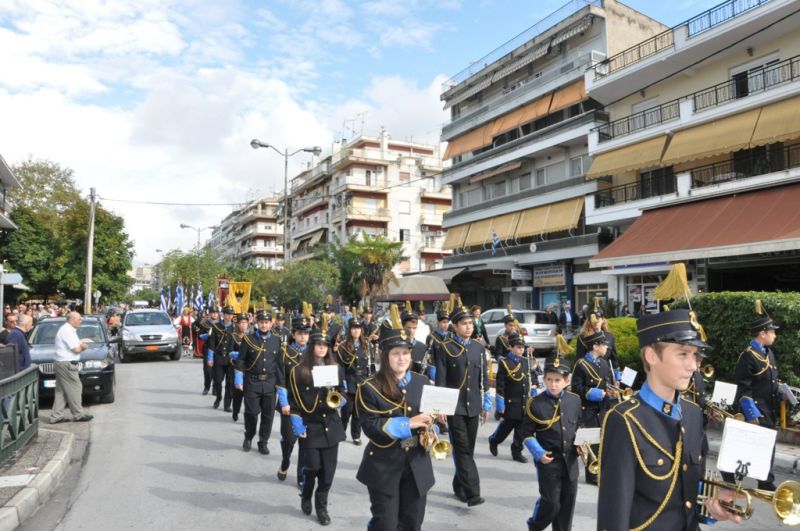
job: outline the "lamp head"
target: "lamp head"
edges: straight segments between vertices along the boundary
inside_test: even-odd
[[[268,147],[268,144],[264,144],[260,141],[258,139],[254,139],[252,140],[251,140],[250,144],[253,149],[257,149],[260,147]]]
[[[188,225],[184,224],[180,224],[180,228],[186,229],[187,228],[191,228]]]
[[[314,146],[311,151],[314,156],[318,157],[320,156],[322,152],[322,148],[318,146]]]

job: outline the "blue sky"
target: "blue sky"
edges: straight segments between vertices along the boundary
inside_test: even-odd
[[[328,153],[335,138],[360,130],[374,136],[383,126],[396,138],[436,144],[445,115],[439,97],[442,82],[564,4],[560,1],[484,0],[134,0],[116,1],[86,0],[5,0],[0,5],[0,113],[5,118],[0,133],[0,153],[10,165],[29,156],[50,159],[75,170],[76,180],[85,192],[94,185],[106,206],[125,217],[127,227],[136,244],[137,264],[157,261],[156,249],[193,248],[194,234],[179,230],[180,223],[206,226],[218,222],[232,207],[154,207],[119,200],[240,203],[283,188],[282,159],[267,151],[248,148],[251,137],[292,149],[319,144]],[[714,4],[710,2],[663,2],[632,0],[627,4],[667,24],[676,24]],[[297,174],[309,160],[298,156],[290,163],[290,171]]]

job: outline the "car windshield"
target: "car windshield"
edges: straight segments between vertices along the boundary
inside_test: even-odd
[[[528,324],[550,324],[550,321],[545,313],[529,312],[525,312],[517,314],[518,321]]]
[[[65,321],[55,321],[53,322],[43,322],[38,324],[31,333],[30,342],[33,345],[51,345],[55,343],[55,338],[58,331]],[[77,332],[79,339],[87,339],[98,344],[104,342],[103,332],[100,324],[96,321],[84,321],[78,328]]]
[[[126,326],[141,326],[164,325],[171,325],[172,323],[169,317],[165,313],[155,312],[148,312],[144,313],[131,313],[127,314],[124,324]]]

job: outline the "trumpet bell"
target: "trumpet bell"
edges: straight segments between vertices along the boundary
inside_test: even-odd
[[[449,457],[452,452],[452,448],[450,443],[437,437],[436,441],[431,445],[430,452],[432,457],[437,460],[443,460]]]
[[[713,377],[715,373],[715,369],[712,365],[708,364],[701,367],[700,371],[704,378],[708,379]]]
[[[341,394],[335,389],[330,389],[326,397],[326,404],[329,408],[333,409],[337,409],[341,406],[343,398]]]
[[[800,524],[800,483],[793,480],[787,480],[779,485],[772,497],[772,502],[775,513],[782,520],[784,524],[792,526]]]

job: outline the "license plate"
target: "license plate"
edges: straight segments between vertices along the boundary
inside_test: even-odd
[[[55,388],[56,384],[55,380],[43,380],[43,387],[46,388]]]
[[[545,330],[537,330],[536,333],[536,335],[541,336],[545,336],[549,335],[549,331]]]
[[[154,351],[158,350],[158,347],[156,346],[146,346],[145,349],[147,351]]]

